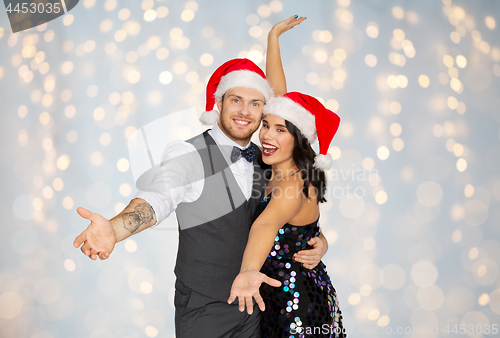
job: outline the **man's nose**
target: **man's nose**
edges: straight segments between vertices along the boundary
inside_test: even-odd
[[[243,104],[243,106],[241,110],[241,113],[244,115],[249,116],[251,114],[250,109],[250,108],[249,104]]]

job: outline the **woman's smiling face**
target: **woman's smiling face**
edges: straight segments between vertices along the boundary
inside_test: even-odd
[[[286,127],[286,123],[284,119],[274,115],[270,114],[264,117],[260,131],[259,138],[262,148],[263,159],[264,163],[271,165],[278,164],[290,159],[293,155],[294,143],[295,141],[293,136]]]

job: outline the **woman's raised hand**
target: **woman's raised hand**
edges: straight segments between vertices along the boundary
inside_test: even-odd
[[[278,37],[287,31],[298,25],[306,19],[306,17],[299,17],[294,15],[289,18],[278,23],[273,26],[269,34],[270,35],[274,34]]]
[[[268,40],[266,58],[266,76],[274,91],[276,96],[287,94],[287,89],[286,80],[281,59],[279,44],[279,37],[280,35],[296,26],[306,19],[305,17],[293,16],[274,25],[268,35]]]

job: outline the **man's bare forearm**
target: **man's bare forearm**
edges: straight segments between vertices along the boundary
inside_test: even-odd
[[[117,242],[121,241],[150,227],[156,224],[156,216],[154,211],[150,204],[144,200],[139,198],[137,198],[132,200],[126,208],[119,214],[110,220],[114,230]]]

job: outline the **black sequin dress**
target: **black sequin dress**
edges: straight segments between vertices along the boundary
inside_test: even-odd
[[[318,221],[307,225],[299,226],[285,224],[276,236],[274,245],[263,266],[261,272],[282,282],[281,287],[272,287],[266,284],[262,284],[260,291],[265,303],[265,310],[262,314],[262,330],[264,338],[275,338],[288,337],[292,338],[307,337],[344,337],[341,312],[339,308],[336,292],[326,271],[326,267],[322,261],[313,269],[304,268],[299,262],[294,262],[292,258],[295,253],[301,250],[311,248],[307,243],[310,238],[320,235]],[[271,195],[263,198],[255,215],[255,219],[260,215],[269,202]]]

